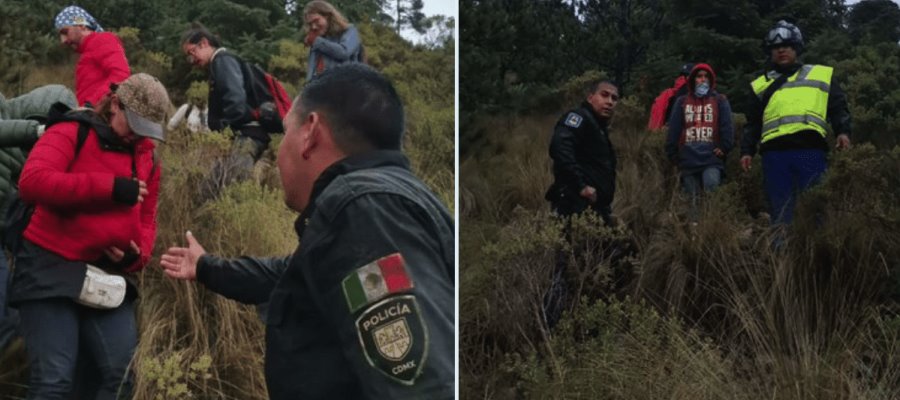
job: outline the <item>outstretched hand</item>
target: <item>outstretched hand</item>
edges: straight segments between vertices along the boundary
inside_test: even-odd
[[[194,237],[190,231],[187,231],[185,236],[189,247],[170,247],[162,257],[161,265],[166,275],[172,278],[191,280],[196,280],[196,275],[197,263],[200,257],[206,253],[204,249]]]

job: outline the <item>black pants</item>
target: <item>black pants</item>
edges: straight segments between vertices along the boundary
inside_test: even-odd
[[[565,273],[569,265],[569,254],[560,248],[556,253],[556,263],[551,278],[551,284],[544,298],[543,304],[544,308],[544,314],[548,328],[552,329],[558,322],[565,307],[568,302],[569,290],[565,277]],[[551,204],[552,211],[565,220],[563,234],[566,241],[569,245],[573,245],[573,241],[571,229],[571,217],[576,214],[587,212],[595,213],[603,220],[605,225],[611,225],[611,215],[609,207],[604,207],[599,210],[591,205],[581,197],[581,201],[558,201]]]
[[[230,154],[225,158],[217,161],[201,185],[201,199],[204,201],[216,198],[226,186],[232,183],[247,180],[251,176],[254,165],[259,159],[269,145],[249,136],[237,136],[234,140]]]

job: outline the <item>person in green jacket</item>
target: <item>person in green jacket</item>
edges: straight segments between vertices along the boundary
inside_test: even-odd
[[[8,198],[15,186],[28,153],[43,133],[46,120],[52,104],[59,102],[71,108],[77,107],[77,100],[72,91],[63,85],[45,85],[23,95],[8,100],[0,93],[0,219],[5,218]],[[18,325],[18,316],[6,307],[9,272],[8,260],[4,257],[0,257],[0,349],[1,351],[14,336]]]

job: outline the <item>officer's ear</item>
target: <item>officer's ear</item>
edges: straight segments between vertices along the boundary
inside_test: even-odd
[[[302,123],[308,128],[303,131],[304,135],[302,142],[301,150],[304,157],[308,157],[309,153],[314,150],[324,147],[327,149],[334,146],[334,141],[332,137],[332,131],[325,114],[317,111],[309,112]]]

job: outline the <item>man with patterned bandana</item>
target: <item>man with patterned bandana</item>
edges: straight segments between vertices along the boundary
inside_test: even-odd
[[[79,105],[92,107],[98,104],[103,96],[110,91],[110,84],[124,81],[131,75],[130,68],[120,39],[113,33],[104,31],[96,19],[83,9],[77,6],[68,6],[57,15],[54,20],[54,25],[59,35],[61,44],[69,47],[80,54],[75,71],[75,87],[76,97]]]
[[[836,149],[845,149],[850,147],[851,119],[845,95],[833,75],[833,67],[800,63],[798,59],[803,50],[803,36],[795,25],[782,20],[768,33],[764,46],[769,53],[770,62],[766,72],[751,83],[753,91],[756,95],[747,111],[747,122],[741,142],[741,165],[744,171],[750,171],[752,158],[758,147],[762,157],[764,187],[769,201],[771,222],[774,227],[791,224],[797,194],[819,182],[826,169],[827,133],[832,130],[836,136]]]

